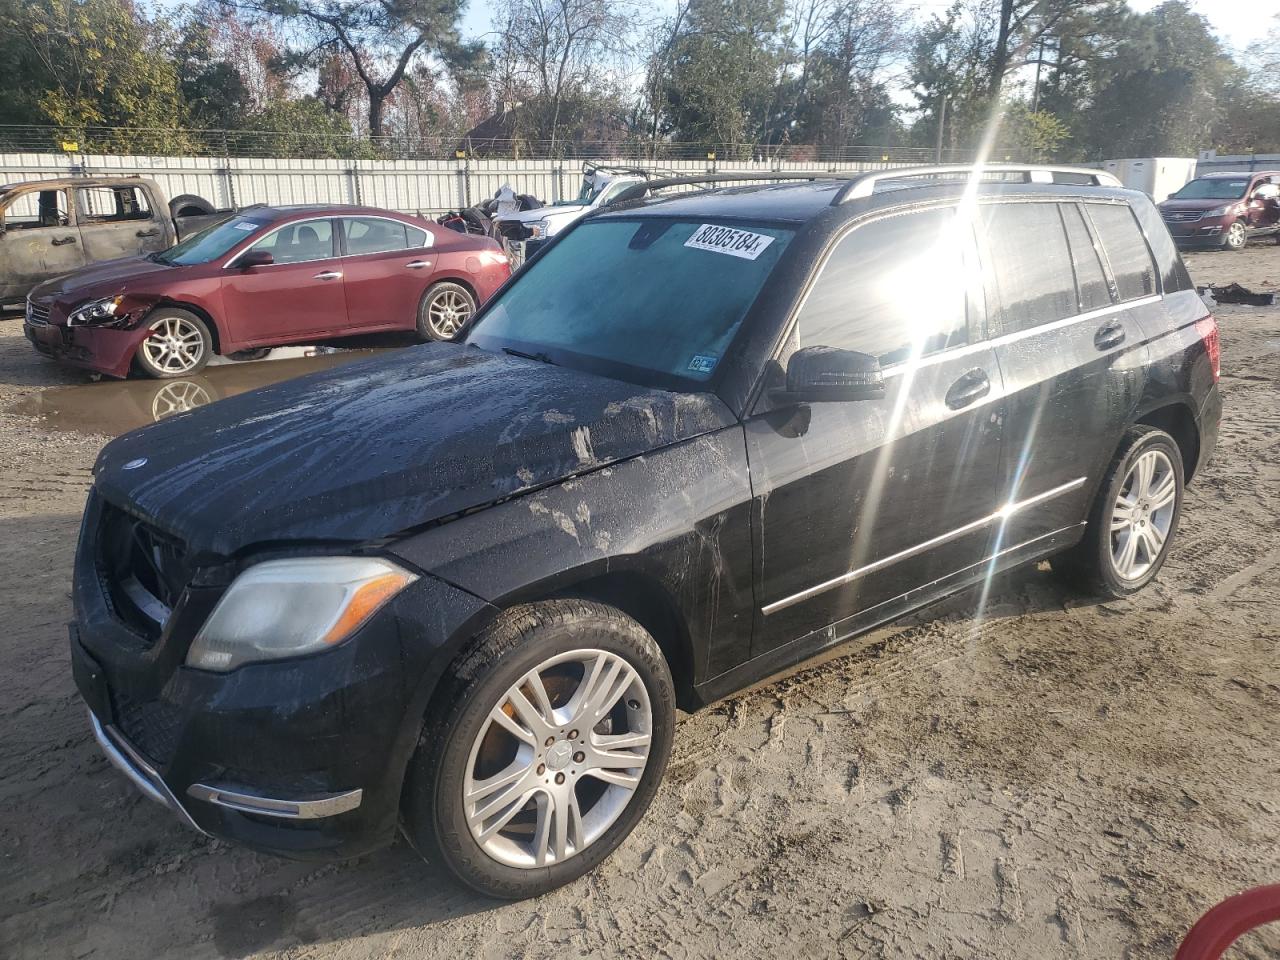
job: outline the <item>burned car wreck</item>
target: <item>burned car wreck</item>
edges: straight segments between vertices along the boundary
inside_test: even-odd
[[[99,456],[75,562],[72,666],[102,748],[137,785],[199,831],[304,859],[355,856],[389,842],[397,830],[475,889],[500,897],[532,896],[574,879],[601,862],[645,815],[671,751],[676,705],[690,709],[1015,564],[1051,557],[1064,574],[1104,596],[1132,593],[1156,576],[1175,531],[1183,486],[1213,450],[1218,424],[1217,333],[1151,203],[1102,179],[1060,183],[1019,167],[1016,182],[923,181],[877,191],[881,175],[710,191],[616,205],[571,226],[493,298],[454,342],[432,343],[236,396],[115,439]],[[1057,224],[1062,269],[1021,295],[1044,308],[1033,323],[1000,272],[1023,249],[1046,261],[1043,223]],[[1068,246],[1111,251],[1092,287],[1078,286]],[[930,272],[924,301],[900,295],[924,263]]]

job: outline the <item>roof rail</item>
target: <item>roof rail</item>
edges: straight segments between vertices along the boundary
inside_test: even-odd
[[[722,173],[696,175],[658,179],[635,185],[624,191],[611,201],[611,205],[643,198],[650,191],[667,187],[703,184],[730,183],[743,181],[830,180],[849,180],[849,173],[817,171],[784,172],[780,171],[764,172],[739,172],[727,171]]]
[[[1022,183],[1055,183],[1054,174],[1065,174],[1090,177],[1094,186],[1122,187],[1121,182],[1113,175],[1100,170],[1079,167],[1013,164],[951,164],[919,167],[910,166],[870,172],[854,176],[835,196],[831,205],[838,205],[847,201],[871,196],[877,183],[888,180],[931,177],[969,173],[987,174],[1010,173],[1022,174]]]

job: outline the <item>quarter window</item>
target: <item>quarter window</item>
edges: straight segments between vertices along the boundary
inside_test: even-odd
[[[401,222],[374,218],[344,218],[343,222],[346,233],[346,251],[348,255],[362,255],[408,249],[409,245],[405,225]]]
[[[1078,314],[1073,265],[1057,203],[997,203],[984,209],[983,218],[989,254],[986,266],[992,285],[998,294],[1001,332],[1007,334],[1029,329]]]
[[[1127,204],[1106,204],[1092,203],[1087,205],[1087,212],[1096,229],[1110,265],[1120,300],[1124,301],[1156,294],[1155,270],[1148,247],[1137,222]]]
[[[966,343],[965,229],[952,210],[935,210],[885,218],[854,229],[837,244],[799,314],[797,329],[800,347],[820,345],[870,354],[886,365]]]
[[[1077,204],[1064,204],[1060,209],[1066,227],[1075,275],[1078,294],[1078,305],[1082,313],[1110,306],[1111,299],[1100,256]]]
[[[279,228],[255,244],[249,249],[267,251],[272,253],[275,264],[296,263],[332,258],[334,254],[332,221],[326,219],[304,221]]]
[[[432,246],[432,240],[431,236],[427,231],[406,225],[407,243],[409,248],[420,248]]]

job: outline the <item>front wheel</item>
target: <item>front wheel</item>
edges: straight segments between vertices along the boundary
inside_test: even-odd
[[[485,895],[513,899],[537,896],[578,878],[604,860],[638,824],[654,796],[670,754],[674,724],[674,690],[667,663],[653,638],[635,621],[613,608],[581,600],[556,600],[513,609],[483,635],[443,681],[437,718],[427,723],[409,771],[403,814],[406,834],[419,852],[436,853],[461,880]]]
[[[1235,221],[1228,228],[1225,234],[1223,245],[1225,249],[1232,251],[1239,251],[1245,249],[1248,238],[1248,232],[1246,224],[1242,221]]]
[[[1155,577],[1168,556],[1179,519],[1184,487],[1182,456],[1175,440],[1167,433],[1151,426],[1137,425],[1127,431],[1100,488],[1090,513],[1085,536],[1077,546],[1051,559],[1052,569],[1092,594],[1112,599],[1125,597],[1141,589]]]
[[[195,373],[207,364],[213,352],[213,340],[207,325],[200,317],[186,310],[161,307],[146,319],[151,333],[137,348],[135,356],[139,367],[147,376],[158,379],[167,379]]]
[[[426,292],[420,305],[417,323],[418,333],[421,339],[437,341],[451,339],[466,323],[476,311],[477,305],[475,298],[467,288],[458,283],[445,281],[435,284]]]

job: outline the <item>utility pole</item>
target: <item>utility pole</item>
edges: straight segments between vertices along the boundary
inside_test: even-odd
[[[943,161],[944,128],[945,126],[948,97],[944,95],[941,100],[939,115],[936,145],[936,162],[940,165]]]

